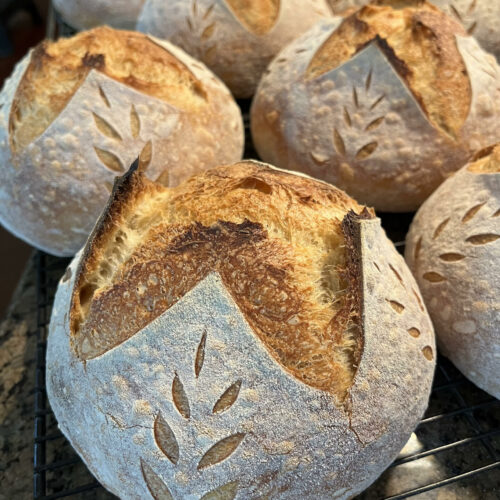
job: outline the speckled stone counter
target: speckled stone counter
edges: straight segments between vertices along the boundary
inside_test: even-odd
[[[33,406],[34,372],[36,341],[36,318],[35,277],[33,259],[30,259],[15,293],[5,318],[0,324],[0,500],[32,498],[33,458]]]
[[[442,360],[436,375],[435,386],[425,421],[412,436],[401,455],[403,462],[385,472],[375,485],[359,497],[363,500],[381,499],[392,496],[492,464],[500,452],[500,404],[465,380],[451,364]],[[33,498],[33,416],[35,371],[36,321],[35,267],[31,259],[20,281],[7,314],[0,324],[0,500],[13,500]],[[94,480],[63,437],[59,436],[53,415],[47,416],[47,432],[57,437],[47,442],[47,463],[68,461],[66,466],[47,472],[47,494],[53,494],[91,484]],[[476,499],[495,500],[500,498],[500,467],[476,475],[411,497],[420,500]],[[113,497],[99,487],[68,498],[104,499]],[[422,452],[420,458],[404,463],[405,458]],[[487,436],[483,439],[473,439],[478,431]],[[474,406],[474,411],[462,412],[461,408]],[[437,449],[441,451],[425,456],[425,451]],[[64,266],[59,266],[55,278],[64,271]]]

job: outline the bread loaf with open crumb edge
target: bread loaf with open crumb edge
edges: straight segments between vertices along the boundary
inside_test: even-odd
[[[223,0],[146,0],[137,24],[138,30],[169,40],[181,47],[193,56],[202,61],[222,79],[237,98],[248,98],[252,96],[262,75],[272,58],[287,44],[310,28],[318,21],[333,16],[326,0]]]
[[[401,450],[427,406],[435,362],[435,346],[432,326],[412,275],[372,213],[333,186],[253,161],[206,170],[173,189],[157,185],[135,172],[119,182],[84,251],[75,258],[59,284],[51,320],[47,357],[47,386],[50,402],[60,427],[98,480],[113,493],[128,499],[163,498],[350,498],[371,484]]]
[[[127,29],[134,29],[137,20],[145,0],[53,0],[53,6],[61,16],[66,23],[79,30],[87,30],[102,25],[109,25],[116,28]]]
[[[500,143],[477,153],[472,162],[440,186],[418,211],[407,236],[406,259],[418,282],[435,327],[440,351],[447,356],[471,381],[500,400],[500,285],[498,271],[500,260]]]
[[[255,145],[262,159],[284,168],[299,170],[337,185],[359,201],[383,211],[400,212],[415,210],[450,174],[463,166],[474,151],[500,140],[500,69],[494,58],[481,49],[457,22],[423,0],[404,0],[386,5],[368,5],[343,20],[322,22],[284,49],[271,64],[259,86],[251,109],[251,129]]]
[[[500,6],[496,0],[431,0],[433,4],[463,24],[468,33],[476,38],[484,49],[494,54],[499,61],[500,59],[500,31],[498,28],[500,21]],[[360,7],[370,3],[368,0],[327,0],[332,8],[334,13],[338,15],[349,13],[351,9]]]
[[[102,27],[54,42],[43,41],[19,63],[0,94],[0,222],[9,230],[32,245],[59,256],[72,255],[82,247],[109,197],[115,176],[123,174],[130,164],[141,154],[141,167],[149,178],[173,186],[197,171],[224,163],[238,161],[242,157],[244,138],[241,112],[226,87],[204,66],[170,43],[141,34]]]

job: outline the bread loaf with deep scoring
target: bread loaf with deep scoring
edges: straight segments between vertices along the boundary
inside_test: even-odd
[[[53,0],[54,7],[66,23],[79,30],[87,30],[102,25],[108,25],[116,28],[127,29],[132,29],[134,28],[141,10],[144,4],[144,0]]]
[[[167,2],[160,0],[147,0],[137,23],[137,29],[172,41],[193,56],[202,61],[224,81],[237,98],[248,98],[253,95],[260,79],[270,61],[276,56],[283,47],[310,28],[319,20],[331,17],[331,12],[326,0],[234,0],[171,0]]]
[[[462,24],[468,33],[476,38],[484,49],[494,54],[499,61],[500,59],[500,30],[497,28],[500,21],[500,10],[498,2],[494,0],[432,0],[433,4],[454,18]],[[340,15],[347,13],[352,9],[366,5],[370,2],[367,0],[328,0],[335,14]],[[386,0],[394,5],[396,4],[396,0]],[[371,2],[377,4],[377,0]],[[378,0],[379,3],[385,0]],[[404,0],[400,1],[404,4]]]
[[[199,170],[225,162],[237,161],[241,158],[244,140],[241,113],[226,87],[205,67],[171,44],[137,33],[101,27],[57,42],[42,42],[21,61],[0,94],[0,222],[13,233],[37,247],[57,255],[72,255],[82,246],[109,196],[115,176],[122,174],[134,159],[141,154],[141,167],[151,179],[173,186]]]
[[[245,162],[201,172],[175,188],[160,187],[135,172],[118,184],[85,249],[74,260],[59,285],[48,338],[47,383],[50,402],[62,430],[103,486],[123,498],[257,498],[350,498],[373,482],[404,445],[425,409],[433,375],[435,351],[432,327],[417,287],[403,261],[371,212],[329,184],[253,162]]]
[[[359,201],[381,210],[398,212],[415,210],[445,178],[464,165],[472,152],[500,139],[500,69],[494,58],[481,49],[460,24],[426,1],[408,0],[401,2],[365,6],[345,19],[320,23],[302,37],[291,44],[272,62],[257,91],[251,114],[252,135],[258,152],[264,160],[282,167],[305,172],[339,186]]]
[[[498,268],[500,261],[500,144],[479,152],[471,162],[443,184],[424,204],[417,213],[407,238],[406,259],[418,282],[435,326],[440,349],[467,377],[484,390],[500,399],[500,282]]]

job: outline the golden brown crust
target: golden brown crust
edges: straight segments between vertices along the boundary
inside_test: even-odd
[[[74,332],[79,329],[82,318],[82,314],[87,308],[87,304],[83,304],[85,300],[91,297],[95,291],[95,287],[85,282],[84,275],[89,269],[96,269],[102,265],[99,261],[101,254],[100,248],[112,246],[117,241],[113,241],[119,222],[127,218],[130,214],[131,207],[138,202],[140,197],[154,192],[159,189],[159,185],[153,183],[137,171],[138,164],[134,163],[125,175],[116,179],[108,203],[89,238],[90,243],[84,249],[83,257],[77,273],[75,290],[79,289],[79,293],[73,293],[73,306],[70,312],[70,320],[71,328]]]
[[[43,132],[61,112],[86,78],[90,70],[95,70],[142,93],[158,98],[182,109],[190,111],[198,109],[204,100],[205,94],[201,84],[187,67],[174,56],[146,36],[135,32],[114,30],[107,27],[100,27],[57,42],[44,41],[35,48],[32,54],[30,63],[20,83],[13,102],[9,122],[11,144],[14,151],[22,149]]]
[[[211,272],[217,272],[257,335],[278,362],[304,383],[335,394],[340,402],[344,399],[352,381],[362,348],[362,333],[360,327],[360,265],[356,250],[359,238],[345,217],[351,209],[361,213],[361,207],[342,192],[324,183],[293,175],[251,162],[245,162],[232,166],[220,167],[198,175],[174,189],[167,189],[144,180],[139,172],[132,174],[115,193],[115,198],[91,241],[81,265],[74,290],[71,310],[73,346],[81,359],[89,359],[100,355],[135,334],[179,300]]]
[[[318,51],[310,63],[307,72],[307,78],[313,79],[339,66],[351,58],[370,43],[375,40],[414,95],[433,124],[446,133],[455,136],[463,125],[469,113],[472,92],[464,62],[457,48],[456,35],[466,36],[467,34],[461,25],[426,1],[408,0],[395,5],[391,4],[369,5],[351,14],[327,40]]]
[[[473,161],[467,168],[469,172],[480,173],[500,173],[500,145],[496,144],[484,149],[480,151],[474,156]]]
[[[279,14],[281,0],[225,0],[235,15],[248,30],[258,36],[264,35],[272,29],[276,22]]]

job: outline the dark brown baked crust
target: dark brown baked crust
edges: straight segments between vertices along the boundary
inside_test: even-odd
[[[360,322],[361,265],[355,212],[361,212],[362,208],[336,188],[320,182],[280,171],[252,162],[245,162],[233,166],[216,168],[194,177],[176,188],[169,190],[148,181],[135,171],[115,189],[114,197],[91,239],[79,269],[71,307],[71,325],[73,345],[80,359],[85,360],[99,356],[132,336],[178,301],[210,273],[217,272],[254,331],[276,360],[292,374],[307,384],[334,393],[341,402],[350,386],[362,352],[363,338]],[[361,217],[373,217],[366,208]]]
[[[470,108],[472,92],[465,64],[457,48],[456,36],[467,36],[466,32],[460,24],[425,0],[407,0],[398,3],[383,1],[366,6],[350,14],[320,48],[310,62],[307,72],[307,78],[312,79],[338,67],[359,52],[369,44],[375,41],[399,75],[406,83],[430,120],[437,128],[452,136],[456,136],[466,119]]]
[[[37,137],[53,122],[76,92],[91,70],[95,70],[144,94],[149,95],[170,103],[187,111],[198,110],[206,98],[206,93],[201,83],[185,65],[173,55],[146,35],[135,32],[116,30],[106,27],[101,27],[80,33],[73,37],[52,42],[45,40],[34,49],[28,66],[19,85],[13,101],[9,121],[9,132],[13,151],[21,150]]]

